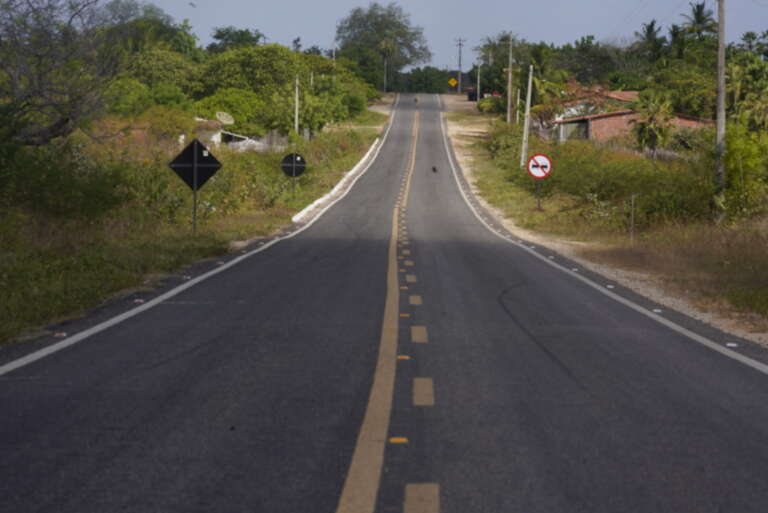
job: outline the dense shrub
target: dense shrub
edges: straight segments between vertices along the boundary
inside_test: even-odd
[[[540,192],[545,195],[562,194],[573,198],[581,207],[582,215],[600,220],[606,224],[623,228],[627,221],[629,204],[633,195],[636,199],[636,222],[642,227],[675,220],[688,221],[708,218],[711,214],[711,202],[714,192],[711,161],[708,157],[670,162],[657,162],[628,151],[618,151],[598,146],[588,141],[569,141],[563,144],[551,143],[532,138],[530,153],[547,153],[553,159],[553,173],[539,184]],[[498,165],[510,170],[510,180],[520,187],[535,193],[538,183],[518,167],[521,135],[519,128],[510,129],[504,124],[497,124],[486,144]]]

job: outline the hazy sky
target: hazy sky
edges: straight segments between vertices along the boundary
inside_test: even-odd
[[[631,38],[643,23],[655,18],[666,30],[671,24],[684,22],[681,13],[689,11],[689,0],[421,0],[400,0],[399,4],[410,14],[412,23],[422,27],[433,55],[432,66],[457,68],[457,50],[454,39],[460,37],[467,40],[462,68],[466,69],[476,57],[473,49],[483,37],[508,29],[529,41],[544,41],[559,44],[573,41],[584,35],[593,34],[599,41]],[[210,42],[213,27],[231,25],[241,28],[255,28],[267,35],[269,41],[288,45],[299,35],[305,47],[316,44],[324,48],[332,47],[337,22],[353,8],[370,4],[369,0],[280,0],[274,1],[230,0],[151,0],[179,21],[188,18],[203,45]],[[750,30],[760,33],[768,29],[768,0],[727,0],[726,28],[728,40],[738,40],[743,33]],[[708,6],[715,9],[715,0],[707,0]]]

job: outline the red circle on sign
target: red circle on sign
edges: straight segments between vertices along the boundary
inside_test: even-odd
[[[531,176],[536,179],[542,179],[547,178],[552,171],[552,159],[548,156],[544,154],[535,154],[528,159],[527,170]]]

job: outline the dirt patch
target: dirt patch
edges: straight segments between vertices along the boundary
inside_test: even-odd
[[[448,115],[448,134],[464,175],[480,203],[512,233],[521,238],[553,250],[577,262],[584,267],[615,281],[654,301],[730,333],[768,347],[768,325],[758,317],[724,309],[722,305],[694,296],[672,294],[665,285],[667,278],[649,271],[651,265],[643,254],[626,248],[608,248],[601,245],[588,242],[563,239],[524,229],[503,214],[501,210],[488,203],[480,194],[475,184],[473,144],[487,133],[492,118],[482,116]],[[441,95],[447,112],[476,113],[475,104],[458,95]],[[622,267],[615,266],[615,261],[621,261]]]

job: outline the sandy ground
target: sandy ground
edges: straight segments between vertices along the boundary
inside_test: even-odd
[[[591,246],[586,242],[565,240],[527,230],[518,226],[498,209],[487,203],[474,185],[475,181],[473,171],[474,167],[470,145],[466,138],[474,138],[484,134],[488,126],[487,120],[480,118],[470,121],[448,121],[449,136],[464,174],[481,204],[501,222],[512,233],[535,244],[547,247],[579,263],[585,267],[623,285],[659,303],[728,332],[768,347],[768,332],[756,333],[739,320],[713,312],[706,312],[697,307],[690,298],[672,296],[662,288],[662,277],[647,273],[637,272],[597,263],[587,260],[581,255],[579,250]],[[474,103],[466,101],[466,96],[442,95],[447,111],[459,111],[476,112]]]

